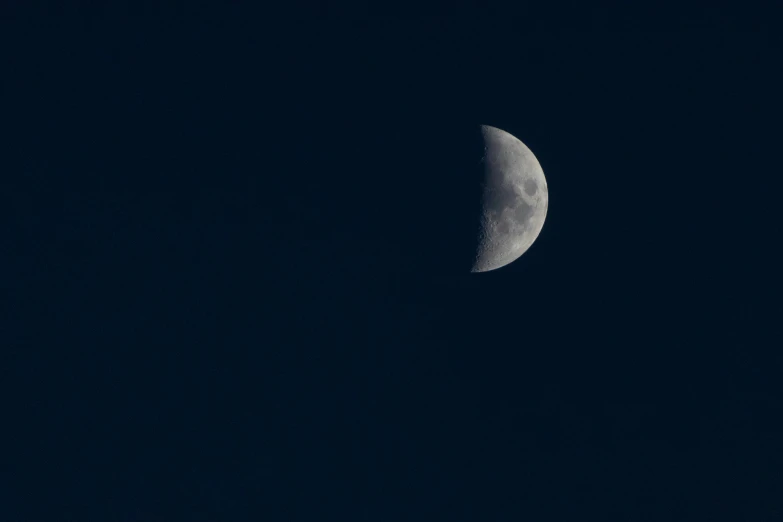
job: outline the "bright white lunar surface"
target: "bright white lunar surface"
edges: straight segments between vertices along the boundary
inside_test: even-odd
[[[480,236],[472,272],[485,272],[502,267],[519,258],[533,243],[543,228],[548,206],[548,189],[542,168],[532,152],[521,141],[504,131],[490,126],[481,126],[484,145],[484,176]]]

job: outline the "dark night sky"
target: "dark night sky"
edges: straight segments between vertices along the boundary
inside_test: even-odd
[[[241,8],[137,9],[119,6],[26,14],[3,37],[6,140],[3,155],[1,286],[2,384],[10,470],[1,488],[12,493],[8,521],[329,520],[353,521],[780,520],[783,460],[780,256],[780,49],[761,17],[726,12],[684,13],[674,19],[639,11],[479,11],[467,6],[406,16],[296,5],[296,15]],[[521,259],[498,271],[470,276],[460,263],[472,237],[476,173],[469,135],[478,123],[498,126],[526,142],[542,164],[549,185],[549,213],[540,237]]]

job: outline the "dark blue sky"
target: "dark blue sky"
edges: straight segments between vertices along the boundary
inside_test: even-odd
[[[484,520],[778,520],[781,391],[778,178],[780,53],[762,19],[725,13],[683,15],[666,28],[641,12],[587,12],[543,24],[541,9],[478,15],[464,4],[443,16],[427,12],[405,17],[303,7],[299,18],[236,8],[185,14],[178,10],[113,8],[19,15],[7,64],[9,131],[3,171],[3,315],[3,393],[9,403],[12,513],[3,520]],[[550,191],[549,214],[539,239],[521,259],[493,273],[470,275],[460,269],[473,237],[476,184],[471,132],[479,123],[497,126],[525,141],[542,164]]]

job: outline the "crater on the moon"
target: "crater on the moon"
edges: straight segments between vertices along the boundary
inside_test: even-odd
[[[488,205],[487,205],[491,212],[500,214],[506,209],[512,209],[518,204],[518,198],[513,189],[513,185],[505,185],[497,190],[490,189],[488,193]]]
[[[533,207],[523,200],[517,207],[514,212],[514,216],[518,224],[519,224],[524,226],[527,222],[528,218],[533,215]]]

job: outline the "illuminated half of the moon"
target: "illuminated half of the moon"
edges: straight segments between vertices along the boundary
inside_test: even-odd
[[[548,206],[548,190],[543,171],[537,159],[526,145],[509,133],[491,126],[482,126],[481,130],[484,144],[481,224],[475,259],[471,272],[485,272],[502,267],[516,260],[529,249],[543,228]]]

